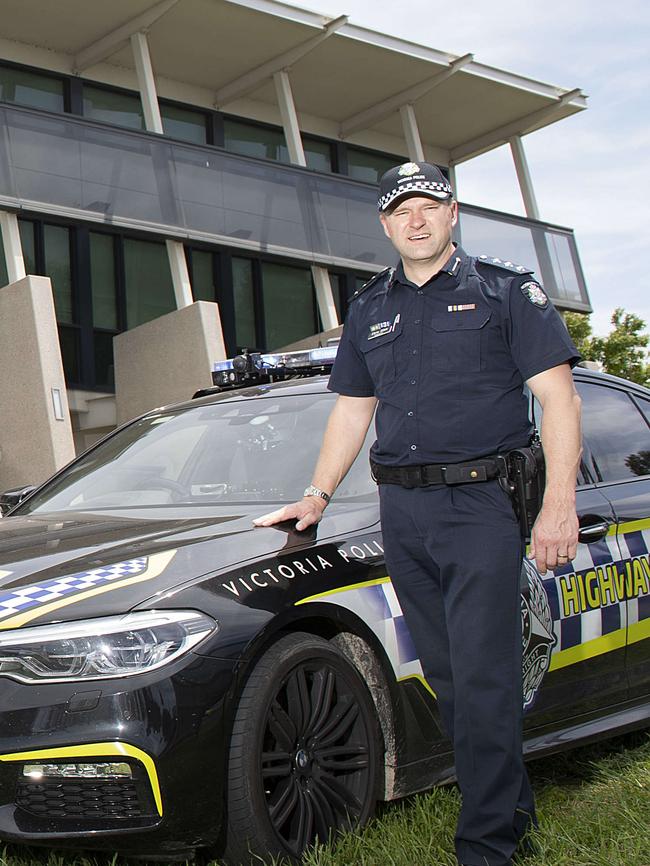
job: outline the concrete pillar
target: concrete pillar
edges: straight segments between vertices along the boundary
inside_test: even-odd
[[[451,184],[455,199],[458,200],[459,198],[458,194],[457,179],[457,174],[455,165],[450,161],[448,168],[449,175],[449,179]]]
[[[526,216],[539,221],[540,217],[533,186],[521,137],[517,135],[510,138],[509,142],[524,204]]]
[[[16,214],[4,211],[0,211],[0,227],[6,263],[9,284],[16,282],[24,278],[26,274],[18,223]]]
[[[0,289],[0,410],[3,418],[0,427],[0,489],[4,490],[24,484],[39,484],[75,457],[72,432],[50,279],[42,276],[28,276]]]
[[[115,336],[113,341],[114,349],[117,423],[121,424],[153,408],[175,402],[190,399],[196,390],[212,386],[211,372],[213,363],[226,358],[218,305],[212,302],[199,301]]]
[[[325,332],[338,326],[339,322],[333,295],[329,273],[326,268],[314,265],[311,269],[316,292],[317,301],[323,329]]]
[[[166,245],[170,266],[177,308],[185,307],[193,303],[193,294],[183,245],[181,242],[167,239]]]
[[[145,125],[147,130],[161,134],[164,133],[157,95],[155,82],[146,34],[142,32],[136,32],[130,38],[145,120]]]
[[[275,73],[273,77],[277,96],[280,109],[284,132],[290,159],[294,165],[306,166],[306,161],[300,133],[296,110],[288,74],[285,69]]]
[[[400,107],[400,114],[409,157],[412,161],[417,162],[426,161],[425,157],[414,108],[412,104],[406,104]]]
[[[291,163],[306,168],[306,159],[302,142],[289,76],[285,69],[274,74],[273,78],[282,119],[284,132]],[[311,269],[320,316],[325,330],[338,326],[338,319],[328,272],[326,268],[314,265]]]
[[[147,37],[143,31],[132,34],[130,38],[137,76],[146,129],[163,135],[163,127]],[[184,252],[183,244],[177,241],[167,240],[166,245],[170,266],[176,302],[178,308],[187,306],[193,302],[192,290]]]

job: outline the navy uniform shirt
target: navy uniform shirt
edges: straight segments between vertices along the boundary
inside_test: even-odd
[[[329,384],[331,390],[345,396],[377,397],[376,440],[372,452],[374,461],[391,466],[463,461],[527,445],[532,432],[523,385],[528,378],[564,362],[574,365],[580,357],[560,317],[529,270],[490,259],[470,257],[458,246],[444,268],[421,287],[408,281],[401,265],[377,278],[352,300]]]

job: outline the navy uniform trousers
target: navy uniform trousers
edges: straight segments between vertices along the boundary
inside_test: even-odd
[[[456,833],[456,852],[459,862],[468,866],[507,866],[524,831],[536,823],[533,798],[522,756],[522,654],[520,584],[523,543],[509,497],[496,481],[453,486],[436,486],[408,489],[392,484],[380,484],[381,519],[387,567],[428,682],[436,694],[443,725],[454,746],[456,773],[462,796],[462,806]]]

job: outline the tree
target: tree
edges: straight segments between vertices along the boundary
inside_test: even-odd
[[[593,336],[589,316],[579,313],[566,312],[564,316],[567,327],[583,359],[599,362],[607,373],[619,376],[646,386],[650,386],[650,366],[647,348],[650,343],[650,335],[644,332],[645,322],[639,317],[620,308],[616,308],[610,319],[614,329],[605,337]]]

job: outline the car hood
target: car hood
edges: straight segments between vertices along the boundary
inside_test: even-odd
[[[368,506],[331,506],[331,514],[314,530],[298,533],[287,524],[265,529],[254,528],[251,520],[265,509],[246,505],[191,513],[187,511],[169,512],[163,516],[155,509],[139,509],[137,516],[127,511],[83,513],[63,512],[5,518],[0,521],[0,629],[121,613],[204,575],[216,575],[248,561],[266,558],[281,550],[300,549],[349,529],[371,524],[376,518],[376,509]]]

